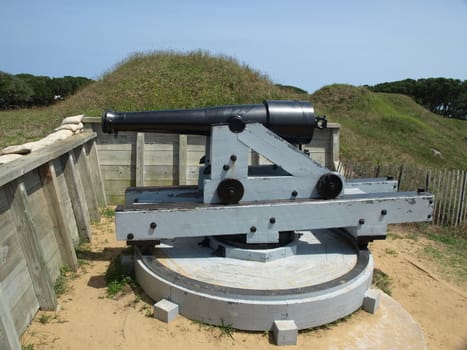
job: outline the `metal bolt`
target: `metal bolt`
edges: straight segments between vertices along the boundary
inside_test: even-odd
[[[157,224],[155,222],[151,222],[150,224],[150,228],[154,230],[155,228],[156,230]]]
[[[128,241],[129,240],[132,240],[134,237],[135,236],[131,233],[130,232],[127,236]]]
[[[277,220],[273,217],[272,216],[269,220],[270,225],[271,224],[274,224],[276,221]]]
[[[234,154],[230,156],[231,161],[234,162],[237,160],[237,156]]]
[[[294,192],[293,190],[291,194],[294,198],[295,197],[298,195],[298,192],[294,190]]]
[[[250,232],[256,232],[257,228],[255,226],[251,226],[250,228]]]
[[[224,166],[223,164],[223,169],[224,171],[228,171],[230,168],[230,166],[226,164]]]
[[[387,216],[387,211],[388,210],[384,209],[381,211],[381,215],[385,216],[386,214]]]
[[[365,220],[362,218],[360,219],[359,220],[359,224],[361,225],[365,224]]]

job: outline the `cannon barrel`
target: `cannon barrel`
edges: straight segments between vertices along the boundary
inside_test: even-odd
[[[260,123],[283,138],[292,143],[309,143],[312,138],[314,129],[326,127],[326,117],[315,117],[313,108],[308,101],[284,100],[268,100],[260,104],[255,104],[220,106],[194,109],[163,110],[132,112],[120,112],[106,111],[102,118],[102,130],[107,133],[115,133],[119,131],[133,131],[169,133],[193,135],[210,135],[212,125],[228,124],[234,119],[243,123],[254,122]]]

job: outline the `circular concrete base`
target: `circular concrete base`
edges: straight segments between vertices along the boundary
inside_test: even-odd
[[[368,250],[358,250],[342,230],[317,230],[313,232],[305,232],[298,241],[292,242],[296,246],[295,255],[265,262],[244,260],[235,258],[212,256],[213,249],[199,244],[201,239],[186,238],[173,240],[158,247],[153,255],[143,255],[136,249],[135,271],[137,280],[148,295],[156,301],[167,299],[178,305],[180,313],[188,318],[214,325],[229,325],[235,328],[245,330],[270,330],[275,320],[293,320],[299,329],[314,327],[334,321],[351,313],[361,307],[365,293],[371,284],[373,265],[373,260]]]

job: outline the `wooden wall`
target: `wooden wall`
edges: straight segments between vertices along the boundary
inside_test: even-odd
[[[102,133],[101,128],[100,118],[87,117],[84,122],[87,128],[97,133],[97,147],[108,202],[115,204],[122,204],[124,199],[124,190],[130,186],[158,186],[192,184],[196,184],[198,177],[199,159],[204,155],[205,145],[205,137],[201,136],[148,133],[120,132],[116,135]],[[322,165],[334,170],[339,161],[339,135],[340,125],[335,123],[329,123],[327,129],[315,130],[312,142],[304,147],[310,151],[311,157]],[[252,153],[251,164],[265,164],[267,160]]]
[[[81,241],[89,240],[91,234],[90,225],[91,220],[99,220],[99,208],[106,206],[106,202],[97,154],[95,140],[96,134],[92,132],[85,132],[54,144],[9,163],[0,165],[0,349],[21,349],[19,338],[22,334],[39,308],[46,310],[54,310],[57,305],[54,285],[62,266],[66,265],[74,271],[78,266],[75,247]]]

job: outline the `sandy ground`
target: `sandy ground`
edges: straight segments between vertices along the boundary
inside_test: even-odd
[[[144,297],[137,297],[130,289],[116,300],[107,298],[104,277],[110,260],[123,250],[124,243],[115,241],[112,219],[103,218],[102,222],[93,227],[93,237],[90,247],[91,262],[69,277],[69,290],[59,298],[60,310],[55,313],[39,311],[22,338],[22,345],[31,349],[84,349],[88,350],[115,349],[179,349],[189,346],[192,350],[207,349],[277,349],[267,333],[234,331],[230,336],[218,328],[200,324],[179,316],[169,325],[152,318],[152,301]],[[411,240],[402,229],[395,227],[398,238],[372,243],[370,247],[377,267],[392,278],[392,295],[412,316],[422,329],[426,341],[431,349],[467,349],[467,298],[464,285],[444,281],[435,263],[418,255],[420,248],[429,243],[422,238]],[[339,340],[340,336],[352,329],[360,329],[362,334],[374,324],[375,317],[384,317],[379,309],[375,316],[360,310],[346,320],[335,325],[311,331],[300,332],[296,349],[338,349],[353,348]],[[385,348],[395,348],[389,345]]]

